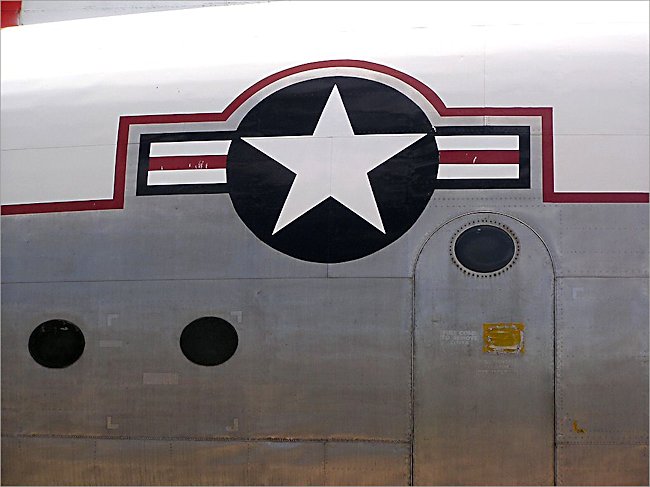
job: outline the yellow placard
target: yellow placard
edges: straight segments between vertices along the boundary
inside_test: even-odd
[[[525,325],[522,323],[483,323],[483,352],[488,353],[498,353],[519,354],[524,352],[524,333]]]

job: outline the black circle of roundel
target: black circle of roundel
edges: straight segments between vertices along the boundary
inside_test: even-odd
[[[276,250],[302,260],[323,263],[340,263],[364,257],[385,247],[403,235],[417,220],[433,194],[438,168],[438,152],[431,124],[424,112],[410,99],[395,89],[379,82],[353,77],[336,76],[303,81],[281,89],[265,98],[244,117],[229,150],[227,172],[229,191],[235,210],[248,228],[261,240]]]
[[[214,366],[224,363],[234,355],[238,345],[238,336],[234,327],[223,319],[215,317],[203,317],[193,321],[183,329],[180,339],[180,348],[187,359],[196,364],[206,366]]]
[[[82,331],[74,324],[64,320],[55,319],[43,323],[36,327],[31,334],[28,343],[28,349],[30,354],[35,361],[42,366],[50,368],[63,368],[71,365],[81,357],[85,347],[85,340]]]
[[[467,229],[460,234],[456,240],[454,250],[456,257],[460,263],[468,269],[480,273],[488,273],[495,272],[507,266],[515,255],[515,243],[510,235],[503,229],[490,225],[478,225]]]

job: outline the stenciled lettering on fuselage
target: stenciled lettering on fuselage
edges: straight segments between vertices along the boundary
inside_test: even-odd
[[[324,263],[346,262],[372,254],[401,237],[418,220],[436,189],[529,189],[531,118],[540,126],[545,109],[495,109],[488,125],[484,109],[447,109],[433,92],[410,77],[386,67],[364,62],[327,62],[301,66],[270,77],[248,89],[221,114],[207,114],[124,117],[120,135],[124,140],[134,128],[139,145],[136,195],[228,193],[239,217],[260,240],[283,253],[302,260]]]

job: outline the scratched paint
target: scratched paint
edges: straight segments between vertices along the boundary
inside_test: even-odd
[[[524,331],[525,325],[522,323],[483,323],[483,352],[488,353],[500,353],[519,354],[524,352]]]

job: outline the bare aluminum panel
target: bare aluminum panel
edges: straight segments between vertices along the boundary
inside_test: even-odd
[[[251,485],[325,485],[326,472],[324,463],[326,443],[316,442],[309,443],[291,442],[250,442],[248,454],[249,470],[246,484]],[[381,445],[374,446],[381,451]],[[380,455],[373,452],[374,455]]]
[[[407,485],[409,472],[409,444],[397,444],[366,442],[201,441],[171,441],[135,439],[24,437],[2,437],[3,458],[2,469],[2,485]]]
[[[584,445],[564,444],[558,446],[558,470],[557,485],[636,485],[647,486],[649,481],[648,470],[648,445],[628,445],[598,444]]]
[[[545,205],[534,199],[517,197],[515,191],[497,191],[486,196],[487,191],[438,191],[414,226],[400,239],[377,253],[350,263],[331,265],[309,263],[286,257],[258,240],[238,218],[227,195],[185,195],[170,197],[142,197],[129,199],[125,211],[80,212],[2,217],[2,282],[18,282],[192,278],[202,279],[256,277],[326,277],[410,277],[418,250],[430,232],[453,217],[472,211],[482,210],[508,213],[521,219],[537,229],[550,249],[556,263],[558,276],[625,276],[642,277],[648,275],[648,206],[639,204]]]
[[[500,215],[474,214],[453,220],[434,233],[419,257],[415,275],[415,367],[414,480],[416,484],[453,485],[477,484],[481,485],[552,484],[554,479],[553,314],[554,277],[549,254],[538,236],[520,221]],[[465,226],[475,224],[506,225],[519,240],[519,254],[513,266],[501,274],[488,277],[468,275],[455,265],[450,254],[453,236]],[[524,327],[523,350],[513,353],[496,354],[485,351],[484,323],[516,323]]]
[[[466,191],[436,191],[429,206],[420,219],[426,218],[435,228],[446,220],[473,210],[502,212],[520,219],[536,229],[551,252],[558,276],[647,277],[649,265],[649,205],[639,204],[541,204],[538,200],[516,197],[514,191],[479,195]]]
[[[137,440],[117,440],[97,439],[94,443],[94,458],[95,478],[94,483],[112,485],[158,485],[162,484],[175,485],[214,485],[243,484],[247,480],[249,444],[242,442],[165,441]],[[76,452],[76,440],[67,439],[66,447],[70,449],[69,456],[74,456]],[[24,443],[31,446],[31,440]],[[39,437],[38,442],[45,441]]]
[[[92,485],[96,483],[95,468],[95,441],[91,439],[79,439],[74,442],[67,438],[24,439],[2,436],[2,453],[1,476],[3,485]]]
[[[612,444],[648,444],[648,279],[629,278],[567,278],[558,280],[557,305],[557,425],[558,443],[583,444],[603,443]],[[594,466],[599,460],[595,455],[592,459]]]
[[[16,282],[173,279],[191,279],[289,277],[327,277],[327,266],[289,258],[265,245],[248,230],[233,209],[229,196],[224,194],[127,197],[124,210],[94,212],[90,211],[2,217],[2,282]],[[129,175],[126,183],[135,189],[135,180]]]
[[[648,277],[649,242],[648,238],[649,228],[649,212],[647,204],[624,204],[620,205],[602,204],[579,205],[575,204],[563,204],[559,217],[559,227],[554,231],[559,250],[556,260],[558,264],[557,276],[619,276]]]
[[[405,440],[409,433],[411,284],[409,279],[240,279],[216,281],[179,281],[7,284],[2,286],[2,376],[13,378],[2,382],[3,429],[4,433],[208,438],[285,438]],[[185,325],[202,316],[218,316],[231,322],[239,334],[239,346],[233,358],[218,367],[202,367],[188,361],[179,348],[179,337]],[[86,349],[79,361],[64,369],[47,369],[35,363],[27,349],[28,336],[38,324],[56,317],[74,322],[85,333]]]
[[[410,448],[408,444],[387,443],[381,444],[365,442],[352,442],[340,443],[328,442],[326,446],[325,469],[325,484],[330,485],[408,485],[410,466]]]

